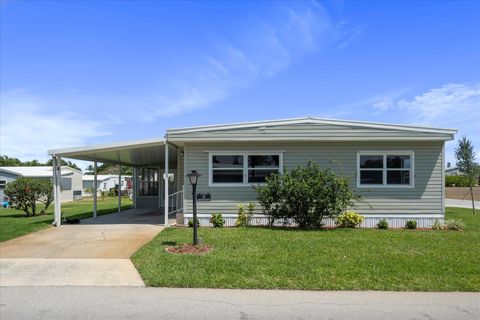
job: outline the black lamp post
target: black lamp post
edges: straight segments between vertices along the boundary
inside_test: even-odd
[[[196,170],[192,170],[191,173],[187,174],[187,176],[192,186],[193,204],[193,244],[196,245],[198,244],[197,229],[197,215],[196,200],[197,202],[196,195],[196,188],[198,180],[198,179],[201,175]]]

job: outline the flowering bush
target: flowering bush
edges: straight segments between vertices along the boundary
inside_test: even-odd
[[[336,221],[340,228],[341,227],[354,228],[361,224],[363,222],[364,218],[363,216],[355,212],[351,211],[347,211],[339,216]]]

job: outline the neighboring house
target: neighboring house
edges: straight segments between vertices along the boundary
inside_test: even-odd
[[[460,175],[460,171],[459,169],[455,167],[456,168],[449,168],[445,169],[445,175],[448,176],[456,176]]]
[[[352,178],[351,186],[360,193],[364,201],[358,204],[356,210],[367,218],[361,226],[372,227],[382,218],[386,218],[392,227],[404,227],[406,220],[415,219],[420,227],[430,227],[437,218],[440,222],[444,217],[445,141],[453,140],[456,130],[414,126],[313,118],[304,118],[172,129],[168,129],[164,138],[55,150],[48,151],[57,161],[62,157],[132,166],[134,174],[134,207],[163,208],[164,212],[184,212],[184,221],[192,218],[192,189],[186,176],[193,169],[201,174],[197,187],[199,220],[202,225],[207,225],[211,213],[223,213],[228,226],[235,222],[238,203],[256,202],[256,195],[253,186],[262,183],[269,174],[304,166],[311,160],[324,168],[332,168],[337,172]],[[257,224],[266,223],[267,219],[262,214],[261,208],[257,202],[253,222]],[[165,184],[165,171],[173,175],[173,182]],[[334,222],[327,219],[327,225]]]
[[[19,177],[42,178],[53,178],[53,171],[52,166],[20,166],[18,167],[0,167],[0,200],[4,198],[4,189],[8,183],[15,180]],[[62,174],[61,181],[61,193],[63,202],[82,199],[82,175],[81,171],[63,165],[61,169]]]
[[[107,193],[110,189],[114,188],[118,185],[119,175],[97,175],[97,188],[98,192],[107,191]],[[90,187],[93,191],[94,181],[94,175],[83,175],[82,179],[83,183],[83,188],[84,194],[87,194],[86,189]],[[121,176],[121,191],[127,190],[132,188],[131,176]]]

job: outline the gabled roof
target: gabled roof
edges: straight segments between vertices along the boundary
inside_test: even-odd
[[[333,141],[366,140],[451,140],[458,130],[439,128],[381,123],[308,117],[302,118],[249,122],[230,124],[201,126],[173,129],[167,129],[167,140],[172,141],[237,141],[296,140]]]
[[[8,172],[8,173],[20,176],[27,177],[53,177],[53,170],[52,166],[18,166],[14,167],[0,167],[0,171]],[[74,172],[81,173],[81,172],[77,170],[67,166],[62,166],[61,170],[62,176],[66,175],[70,175]]]

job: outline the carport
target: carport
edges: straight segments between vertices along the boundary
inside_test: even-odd
[[[52,156],[54,193],[54,225],[60,226],[62,221],[61,212],[61,162],[62,158],[92,161],[94,169],[94,190],[98,190],[97,163],[105,163],[118,165],[119,177],[119,183],[121,180],[121,170],[122,166],[132,167],[133,193],[133,202],[134,208],[156,208],[164,211],[164,225],[168,225],[168,214],[180,212],[183,207],[183,173],[179,169],[180,158],[184,158],[178,147],[162,138],[155,139],[149,139],[108,144],[49,150],[48,154]],[[97,192],[93,192],[93,218],[97,218]],[[118,199],[118,211],[121,212],[121,191],[119,186]]]

